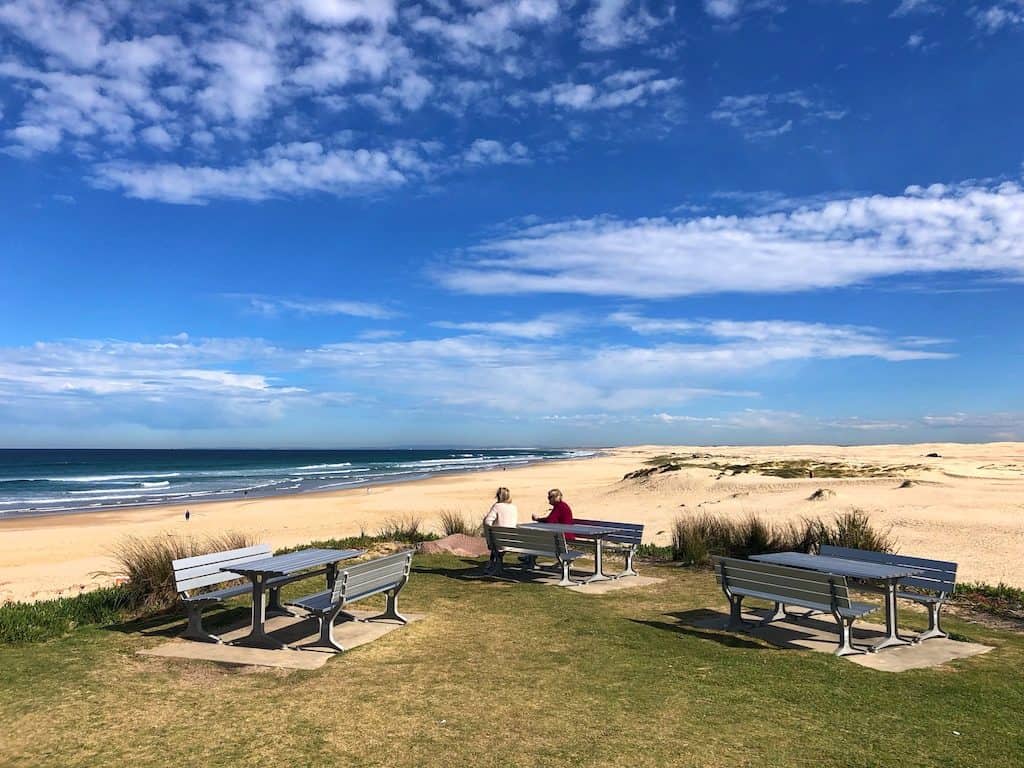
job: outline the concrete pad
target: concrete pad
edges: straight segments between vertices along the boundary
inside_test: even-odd
[[[665,580],[657,578],[640,576],[629,576],[588,583],[581,583],[563,588],[576,593],[597,595],[629,588],[652,585]],[[506,565],[501,576],[485,577],[503,581],[538,584],[557,587],[561,579],[561,571],[550,566],[545,566],[532,570],[524,570],[514,565]],[[593,570],[581,569],[570,569],[570,578],[578,582],[582,582],[593,574]]]
[[[621,590],[661,583],[664,579],[640,576],[628,576],[610,580],[578,585],[565,588],[571,591],[583,594],[598,595]]]
[[[991,646],[942,638],[935,638],[916,644],[885,649],[879,652],[840,657],[847,661],[879,671],[894,672],[937,667],[950,661],[982,654],[992,650]],[[833,654],[838,643],[838,632],[834,621],[830,616],[817,615],[809,617],[794,617],[765,626],[757,626],[743,633],[781,648],[800,649]],[[853,627],[853,644],[859,646],[871,646],[885,637],[885,626],[858,621]],[[707,611],[704,618],[692,622],[692,626],[707,629],[724,630],[729,620],[728,613],[721,611]],[[758,622],[768,613],[764,611],[744,611],[744,621]],[[915,632],[901,629],[901,636],[913,639]]]
[[[199,660],[231,665],[271,667],[275,668],[309,670],[321,668],[334,653],[325,649],[298,650],[300,646],[313,642],[318,637],[317,622],[313,619],[285,616],[279,616],[266,620],[267,632],[290,647],[279,650],[252,648],[230,645],[230,641],[244,637],[249,631],[248,622],[219,633],[225,642],[221,644],[204,643],[177,638],[155,647],[138,651],[138,655]],[[370,643],[404,626],[389,620],[336,622],[334,632],[335,639],[348,650]],[[365,619],[376,614],[369,611],[349,611],[358,618]],[[423,619],[425,614],[404,614],[410,623]]]

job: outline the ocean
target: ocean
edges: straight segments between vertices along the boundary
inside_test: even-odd
[[[7,517],[203,501],[332,490],[425,478],[444,473],[516,467],[539,461],[591,456],[595,451],[567,450],[204,450],[0,449],[0,517]]]

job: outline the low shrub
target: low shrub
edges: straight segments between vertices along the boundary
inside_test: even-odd
[[[31,603],[15,602],[0,604],[0,644],[39,642],[61,636],[79,626],[114,622],[122,619],[131,607],[131,597],[125,587],[109,587],[86,592],[73,597],[64,597]]]
[[[475,536],[480,535],[482,527],[481,523],[465,516],[460,510],[441,510],[440,517],[441,526],[445,536],[460,534],[471,536]]]
[[[954,597],[955,602],[963,604],[974,610],[978,610],[998,616],[1018,620],[1024,620],[1024,590],[1002,583],[995,585],[965,582],[956,585]]]
[[[434,534],[426,532],[422,529],[423,522],[422,518],[409,514],[386,519],[378,534],[378,540],[383,541],[390,541],[406,543],[418,543],[436,538]]]
[[[773,524],[754,514],[738,519],[721,514],[702,513],[677,517],[672,526],[672,559],[686,564],[701,565],[708,563],[712,555],[735,557],[747,557],[754,554],[788,551],[817,553],[823,544],[881,551],[893,551],[893,542],[888,531],[881,531],[872,527],[866,513],[858,510],[838,515],[831,522],[817,518],[809,518],[797,523]]]

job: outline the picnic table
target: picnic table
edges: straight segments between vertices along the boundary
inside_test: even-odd
[[[921,574],[922,570],[914,567],[870,562],[831,556],[814,555],[798,552],[783,552],[774,554],[752,555],[751,560],[812,570],[865,581],[880,582],[884,584],[886,627],[886,637],[870,648],[874,652],[890,647],[908,645],[913,641],[901,637],[898,632],[896,592],[899,580],[905,578]]]
[[[266,634],[265,625],[267,607],[264,600],[267,579],[277,579],[294,575],[293,581],[312,575],[305,571],[322,568],[326,575],[328,589],[333,588],[336,579],[338,562],[364,555],[364,550],[349,549],[343,550],[310,548],[282,555],[272,556],[235,565],[227,566],[221,569],[246,576],[252,582],[252,620],[250,633],[233,644],[267,648],[283,648],[287,645]],[[279,605],[271,608],[287,613]]]
[[[580,538],[594,541],[595,547],[595,562],[594,573],[581,583],[590,583],[613,579],[603,573],[603,543],[606,538],[617,533],[617,528],[579,524],[560,524],[535,522],[522,525],[518,527],[568,534]]]

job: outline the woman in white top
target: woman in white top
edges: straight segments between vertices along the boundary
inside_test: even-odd
[[[511,495],[509,489],[505,487],[499,487],[496,493],[496,500],[483,520],[484,529],[491,526],[506,527],[516,527],[518,522],[518,511],[516,505],[511,503]],[[486,571],[491,572],[495,570],[504,553],[498,550],[491,550],[490,559]]]

